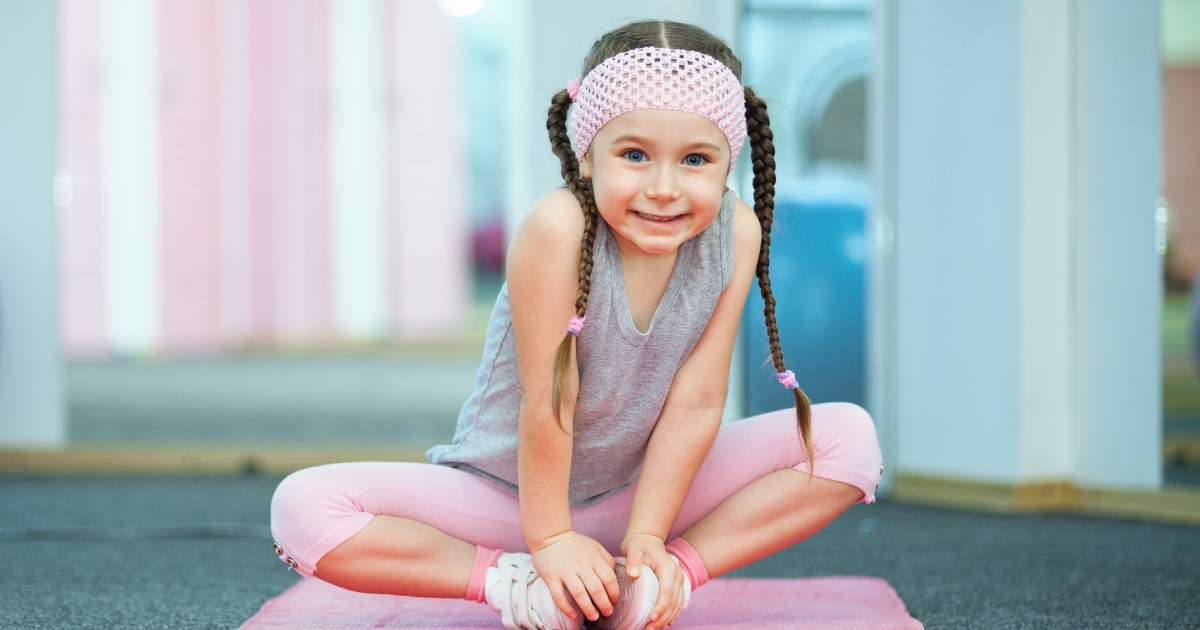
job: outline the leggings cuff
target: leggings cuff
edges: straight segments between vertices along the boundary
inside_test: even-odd
[[[692,590],[698,588],[708,581],[708,573],[701,558],[692,546],[683,537],[678,537],[665,546],[666,550],[677,557],[681,567],[688,576]]]
[[[477,552],[470,579],[464,599],[480,603],[486,603],[486,575],[489,568],[496,566],[499,558],[504,552],[500,550],[491,549],[476,544]]]

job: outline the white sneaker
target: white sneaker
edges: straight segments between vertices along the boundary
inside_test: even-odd
[[[580,630],[583,624],[584,615],[577,608],[577,618],[573,620],[562,612],[554,602],[547,586],[536,572],[529,553],[511,553],[502,555],[498,561],[498,566],[489,568],[486,575],[485,597],[489,606],[501,614],[504,627],[510,630]]]
[[[591,626],[604,630],[642,630],[646,625],[657,601],[659,592],[658,578],[650,567],[643,565],[640,577],[636,579],[630,578],[627,573],[626,558],[617,557],[615,570],[619,591],[618,601],[614,603],[613,615],[601,616],[596,622],[588,622]]]

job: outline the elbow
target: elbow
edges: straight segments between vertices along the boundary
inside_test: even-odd
[[[709,413],[715,413],[719,418],[722,414],[724,409],[726,394],[725,388],[700,388],[693,391],[681,392],[673,396],[669,396],[665,406],[692,416]]]

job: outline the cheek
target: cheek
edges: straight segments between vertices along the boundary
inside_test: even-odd
[[[592,180],[592,188],[594,197],[598,206],[613,205],[623,206],[628,204],[629,200],[636,196],[640,188],[637,178],[618,171],[605,172],[604,177],[597,177]]]

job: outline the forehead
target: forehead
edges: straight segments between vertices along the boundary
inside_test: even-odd
[[[723,132],[710,120],[697,114],[673,110],[637,110],[620,115],[607,122],[596,134],[592,144],[602,143],[607,144],[631,136],[663,146],[682,146],[701,142],[714,144],[723,150],[728,151],[728,142]]]

